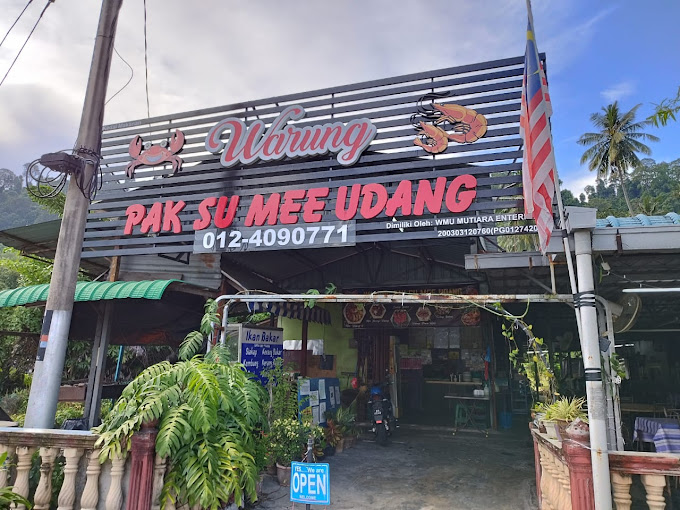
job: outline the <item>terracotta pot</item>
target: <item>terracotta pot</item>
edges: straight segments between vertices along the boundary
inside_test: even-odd
[[[280,485],[285,487],[289,486],[290,482],[291,474],[291,466],[283,466],[276,462],[277,474],[277,479]]]
[[[566,430],[570,423],[565,420],[555,420],[556,426],[557,424],[558,440],[562,440],[567,437],[566,434]]]
[[[339,441],[336,445],[336,453],[340,453],[344,450],[345,439],[343,438],[339,440]]]

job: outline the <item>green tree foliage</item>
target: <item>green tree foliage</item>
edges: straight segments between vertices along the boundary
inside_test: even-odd
[[[602,113],[595,113],[591,115],[590,119],[598,131],[585,133],[579,138],[578,143],[587,147],[581,158],[581,164],[587,163],[590,171],[596,171],[599,178],[619,183],[631,217],[635,214],[633,206],[629,199],[626,187],[629,169],[638,167],[640,163],[637,153],[651,155],[651,149],[641,141],[658,141],[658,138],[642,131],[649,121],[636,122],[635,118],[637,111],[641,105],[637,105],[627,112],[622,113],[617,102],[602,108]]]
[[[630,176],[627,185],[631,202],[640,213],[650,215],[662,215],[667,213],[680,211],[680,159],[669,162],[662,162],[658,163],[652,159],[648,158],[642,160]],[[597,179],[595,186],[587,186],[578,204],[572,204],[598,208],[598,218],[604,218],[608,216],[622,217],[629,216],[629,211],[624,199],[618,191],[618,182],[613,182],[603,179]]]
[[[31,197],[23,186],[23,178],[15,174],[10,169],[0,169],[0,230],[21,226],[30,225],[58,218],[57,217],[58,210],[45,209],[38,204],[31,200]],[[61,206],[63,211],[63,200]]]
[[[0,395],[23,387],[24,375],[32,370],[36,354],[37,344],[37,338],[30,338],[3,334],[0,338],[0,359],[4,360],[0,368]],[[6,247],[0,254],[0,290],[10,289],[22,286],[39,284],[48,282],[51,274],[51,265],[21,256],[17,251]],[[40,332],[42,317],[42,309],[33,307],[14,307],[10,308],[0,308],[0,330],[16,332]]]
[[[657,127],[666,126],[669,120],[676,121],[676,115],[680,110],[680,87],[679,87],[675,98],[666,98],[659,104],[655,104],[655,112],[647,120]]]
[[[94,430],[101,435],[98,444],[102,446],[101,460],[119,455],[126,455],[130,447],[130,438],[144,423],[159,422],[159,430],[156,442],[156,451],[160,456],[170,458],[170,468],[165,477],[163,497],[209,509],[219,509],[233,496],[238,503],[244,496],[256,501],[255,484],[259,475],[254,458],[256,447],[256,435],[265,420],[266,395],[262,386],[251,378],[242,365],[229,363],[225,348],[213,348],[208,355],[189,358],[202,343],[197,338],[207,332],[213,319],[212,303],[208,303],[206,315],[201,324],[201,331],[187,337],[181,351],[181,361],[175,364],[162,362],[148,368],[127,386],[101,426]]]

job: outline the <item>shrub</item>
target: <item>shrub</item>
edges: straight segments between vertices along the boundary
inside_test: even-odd
[[[159,421],[159,429],[156,441],[156,454],[169,458],[169,469],[166,475],[162,496],[162,507],[169,498],[180,503],[215,510],[220,508],[232,498],[238,502],[247,497],[253,502],[257,499],[255,485],[259,478],[255,459],[256,447],[255,438],[264,421],[265,393],[261,385],[252,379],[241,364],[230,364],[225,349],[217,347],[204,357],[196,356],[190,358],[201,343],[196,334],[190,334],[179,351],[184,360],[172,365],[167,362],[161,362],[148,368],[128,385],[101,425],[93,431],[101,435],[97,444],[102,447],[100,460],[128,454],[131,436],[145,423]],[[204,318],[200,327],[203,334],[210,330],[211,320]],[[206,316],[214,312],[213,302],[206,305]]]

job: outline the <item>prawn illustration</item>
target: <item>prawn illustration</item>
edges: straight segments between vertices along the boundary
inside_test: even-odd
[[[436,154],[443,152],[448,146],[448,133],[439,127],[427,124],[421,121],[420,123],[421,129],[418,133],[421,137],[414,140],[414,144],[419,146],[428,152]]]
[[[459,143],[473,143],[486,134],[487,130],[487,121],[485,117],[474,110],[457,104],[437,104],[433,102],[427,107],[422,105],[423,101],[445,96],[447,93],[439,94],[426,94],[419,102],[417,115],[412,116],[412,123],[417,130],[418,138],[414,139],[414,144],[433,154],[439,154],[447,149],[449,140]],[[432,123],[428,125],[425,120]]]

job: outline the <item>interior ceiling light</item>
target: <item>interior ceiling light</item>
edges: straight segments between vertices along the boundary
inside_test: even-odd
[[[668,287],[670,288],[634,288],[622,289],[622,292],[627,293],[676,293],[680,292],[680,287],[672,287],[674,288]]]

